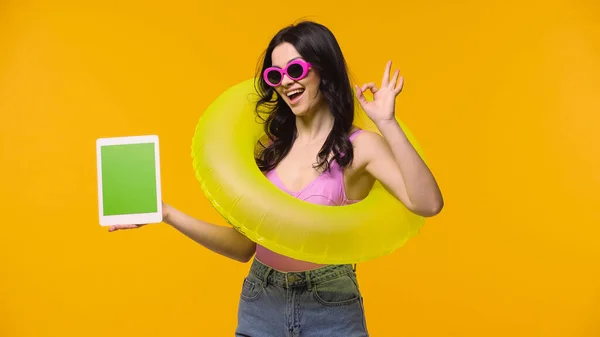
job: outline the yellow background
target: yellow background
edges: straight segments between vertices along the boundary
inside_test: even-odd
[[[97,137],[149,134],[160,135],[164,200],[197,217],[224,224],[203,196],[193,175],[189,148],[196,121],[208,104],[227,88],[253,75],[258,57],[276,30],[306,15],[329,26],[339,39],[357,82],[380,81],[386,59],[392,59],[405,75],[405,89],[398,100],[398,114],[416,135],[443,190],[447,206],[441,215],[428,221],[422,233],[395,254],[357,266],[372,336],[600,336],[600,196],[600,37],[600,7],[596,1],[410,1],[340,2],[312,1],[235,4],[227,1],[122,2],[118,1],[0,1],[0,258],[0,337],[51,336],[232,336],[241,281],[249,266],[213,254],[164,224],[111,234],[98,225],[95,148]]]

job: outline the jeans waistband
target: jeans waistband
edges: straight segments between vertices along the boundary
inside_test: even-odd
[[[343,265],[330,265],[311,270],[295,272],[285,272],[274,269],[254,258],[249,272],[265,284],[272,284],[276,286],[285,288],[302,287],[307,287],[309,288],[313,285],[332,280],[345,275],[354,274],[355,270],[352,265],[347,264]]]

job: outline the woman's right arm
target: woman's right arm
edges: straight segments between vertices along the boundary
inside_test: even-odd
[[[255,252],[256,244],[242,234],[230,227],[218,226],[192,217],[178,210],[167,204],[163,203],[163,222],[168,224],[199,244],[212,251],[235,260],[242,262],[247,262],[251,259]],[[116,225],[109,228],[110,232],[118,230],[138,228],[142,225]]]
[[[247,262],[251,259],[255,252],[256,244],[245,236],[231,227],[219,226],[214,224],[208,223],[190,216],[170,206],[165,204],[166,209],[164,222],[170,225],[197,243],[214,252],[241,262]]]

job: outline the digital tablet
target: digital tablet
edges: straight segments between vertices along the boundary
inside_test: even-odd
[[[162,222],[162,204],[160,170],[159,141],[157,135],[148,135],[146,136],[139,136],[108,138],[98,138],[96,143],[97,161],[98,193],[99,222],[101,226],[108,226],[118,224],[145,224]]]

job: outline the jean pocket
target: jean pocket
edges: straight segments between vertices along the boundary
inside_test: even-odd
[[[340,306],[352,304],[361,301],[361,294],[355,279],[348,274],[334,279],[332,280],[317,284],[313,286],[313,295],[318,302],[326,306]]]
[[[252,277],[248,276],[243,281],[241,293],[241,299],[247,302],[255,301],[259,298],[262,292],[262,286],[260,282]]]

